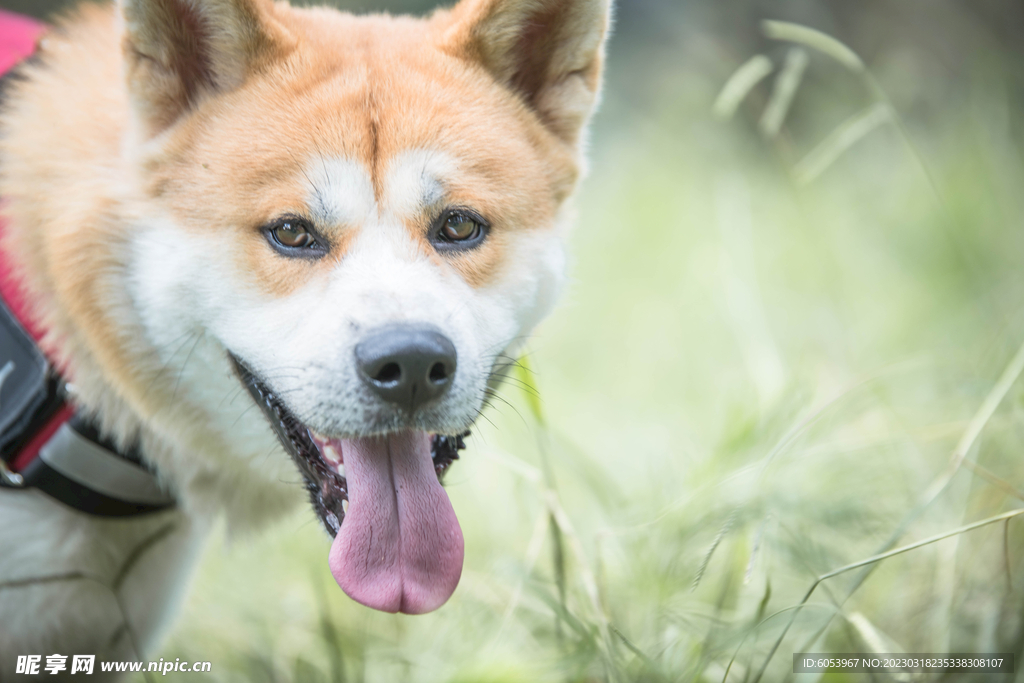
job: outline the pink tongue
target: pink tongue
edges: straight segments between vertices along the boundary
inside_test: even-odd
[[[447,495],[437,480],[430,454],[430,436],[423,432],[405,432],[385,437],[373,437],[341,441],[340,448],[344,462],[349,494],[349,508],[330,551],[329,567],[340,587],[353,599],[366,606],[383,611],[416,614],[432,611],[444,604],[454,591],[460,579],[464,555],[463,537],[455,514]]]

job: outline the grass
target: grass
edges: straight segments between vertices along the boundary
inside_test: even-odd
[[[907,83],[826,36],[777,22],[766,26],[765,53],[725,104],[713,105],[726,80],[682,65],[647,74],[642,54],[613,61],[607,102],[594,134],[593,171],[580,197],[573,286],[561,310],[535,335],[521,379],[536,388],[539,398],[510,382],[446,482],[466,535],[466,569],[458,592],[443,610],[418,618],[381,615],[354,605],[336,588],[326,568],[328,541],[305,510],[259,538],[213,539],[180,621],[161,657],[212,661],[215,681],[445,681],[863,681],[853,675],[793,675],[793,651],[1021,652],[1024,538],[1021,445],[1024,434],[1023,277],[1024,172],[1013,105],[1002,87],[1006,64],[979,63],[968,91],[905,102]],[[645,72],[650,98],[638,101],[629,90]],[[929,116],[905,116],[923,105]]]

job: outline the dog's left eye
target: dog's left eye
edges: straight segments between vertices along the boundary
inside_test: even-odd
[[[273,246],[277,247],[279,251],[289,254],[301,253],[307,255],[326,251],[321,241],[317,239],[310,224],[304,219],[296,217],[285,217],[279,219],[265,228],[266,233]]]
[[[433,240],[436,247],[444,249],[461,248],[470,248],[476,246],[486,235],[488,226],[483,220],[468,210],[451,210],[442,215],[435,228]]]

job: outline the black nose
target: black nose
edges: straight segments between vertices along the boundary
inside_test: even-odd
[[[355,346],[356,361],[364,382],[380,397],[412,412],[422,405],[443,395],[450,387],[456,371],[456,348],[447,337],[430,327],[403,325],[384,328],[370,334]]]

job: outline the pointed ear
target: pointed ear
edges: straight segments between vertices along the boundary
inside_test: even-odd
[[[452,11],[450,25],[443,37],[443,48],[460,57],[478,62],[500,82],[518,95],[533,109],[552,132],[569,144],[575,143],[596,102],[600,86],[604,44],[610,21],[610,0],[463,0]]]
[[[270,0],[119,0],[125,21],[124,51],[127,67],[128,86],[135,106],[150,134],[160,132],[207,95],[236,88],[248,77],[291,48],[295,41],[272,16],[273,8]]]

